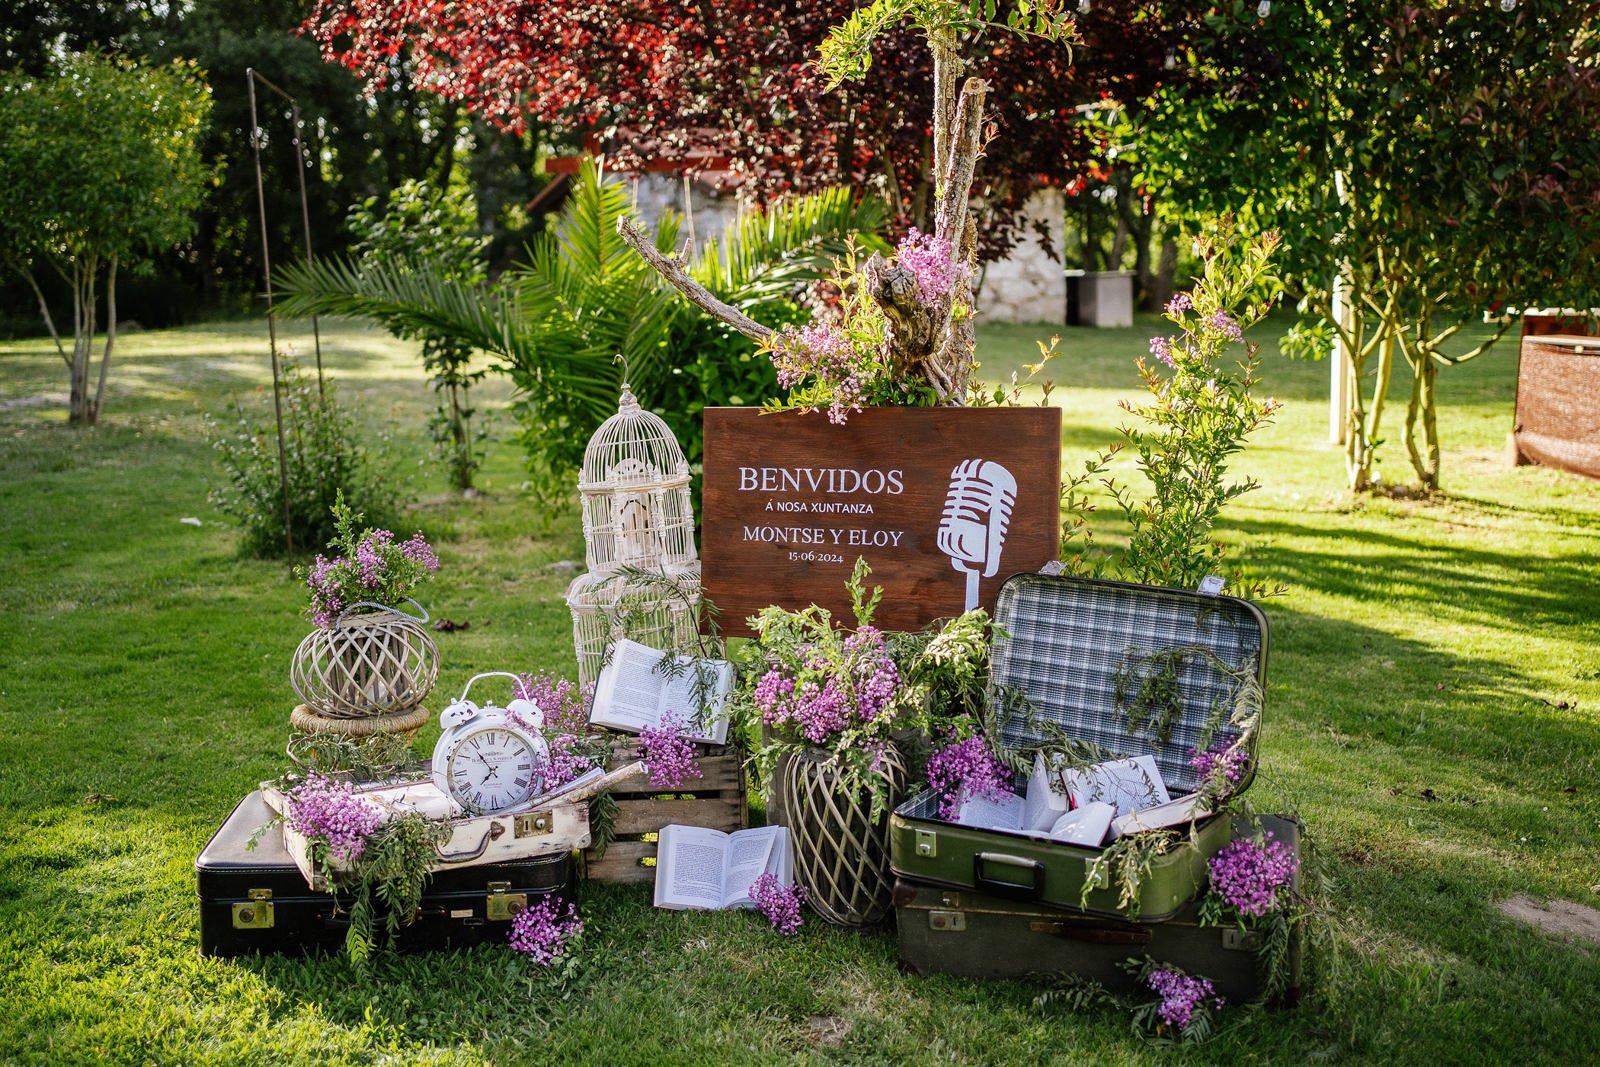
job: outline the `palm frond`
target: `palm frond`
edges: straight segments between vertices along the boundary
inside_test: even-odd
[[[762,210],[746,209],[722,236],[709,242],[694,267],[695,278],[720,298],[731,303],[760,302],[784,295],[798,285],[819,279],[833,260],[843,255],[851,238],[870,250],[886,247],[875,234],[887,218],[887,207],[876,197],[856,201],[848,188],[836,187],[803,196],[786,198]]]

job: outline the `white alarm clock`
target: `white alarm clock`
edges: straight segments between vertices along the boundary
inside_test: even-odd
[[[516,675],[505,672],[489,672],[472,677],[459,698],[440,713],[442,732],[432,753],[431,772],[434,783],[445,795],[466,810],[486,815],[512,810],[542,792],[549,762],[548,747],[542,735],[544,713],[531,699],[515,698],[504,708],[489,704],[480,707],[466,698],[474,682],[487,677],[505,677],[520,681]]]

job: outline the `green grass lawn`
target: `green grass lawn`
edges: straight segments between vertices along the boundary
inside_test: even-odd
[[[654,912],[645,889],[585,887],[585,948],[575,973],[557,982],[500,947],[387,960],[362,977],[341,959],[216,961],[199,957],[193,857],[240,796],[281,769],[289,708],[288,659],[305,630],[302,594],[281,564],[238,559],[232,530],[205,500],[215,473],[201,418],[235,396],[261,405],[268,380],[264,323],[241,323],[124,336],[98,430],[65,427],[65,369],[42,342],[0,344],[0,733],[0,1061],[32,1063],[690,1063],[782,1060],[1117,1063],[1167,1059],[1131,1033],[1124,1016],[1034,1007],[1035,985],[901,976],[892,933],[856,934],[810,922],[795,939],[779,939],[752,915]],[[1500,917],[1494,905],[1513,892],[1600,905],[1600,484],[1502,461],[1515,389],[1512,343],[1442,377],[1445,495],[1428,502],[1346,497],[1339,450],[1327,444],[1326,367],[1285,361],[1269,342],[1264,386],[1287,404],[1240,465],[1264,486],[1230,511],[1224,532],[1254,573],[1290,589],[1266,606],[1274,630],[1258,802],[1296,804],[1332,861],[1343,977],[1327,1002],[1262,1016],[1190,1055],[1215,1062],[1589,1062],[1600,1042],[1600,945],[1563,943]],[[395,473],[416,483],[415,523],[440,539],[444,568],[427,604],[471,629],[441,636],[441,695],[482,669],[572,669],[570,626],[553,561],[583,558],[577,513],[526,497],[502,380],[480,390],[495,435],[475,501],[452,495],[420,442],[429,398],[414,349],[352,325],[325,329],[324,356],[344,395],[375,425],[395,420],[408,450]],[[1135,380],[1131,366],[1156,320],[1125,330],[1065,330],[1064,358],[1052,366],[1071,464],[1110,441]],[[994,326],[979,331],[986,372],[1001,377],[1030,355],[1038,329]],[[1394,422],[1385,477],[1408,479]],[[299,327],[285,332],[304,355],[310,336]]]

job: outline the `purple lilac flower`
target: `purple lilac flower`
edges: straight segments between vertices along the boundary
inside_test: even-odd
[[[1290,848],[1268,833],[1264,845],[1245,838],[1233,841],[1209,860],[1211,890],[1243,916],[1260,917],[1272,911],[1278,904],[1278,890],[1289,885],[1300,863]]]
[[[1149,351],[1168,367],[1175,366],[1171,342],[1167,337],[1158,336],[1150,338],[1149,345]]]
[[[675,713],[670,712],[663,716],[659,726],[642,730],[640,734],[640,755],[645,763],[651,786],[657,789],[675,789],[690,779],[703,777],[698,765],[694,743],[684,732],[684,721]]]
[[[534,702],[543,712],[546,728],[554,733],[579,734],[586,732],[588,723],[587,700],[592,694],[592,687],[581,688],[569,680],[548,672],[520,674],[515,696]]]
[[[941,794],[939,817],[948,821],[956,818],[963,803],[971,796],[979,795],[994,801],[1001,801],[1010,790],[1010,771],[993,753],[984,734],[980,731],[964,741],[950,743],[935,751],[927,764],[926,772],[929,786]]]
[[[355,561],[359,571],[359,580],[363,586],[369,589],[379,588],[384,578],[385,563],[381,549],[393,542],[393,534],[386,530],[374,530],[357,545]]]
[[[363,854],[369,838],[383,822],[381,809],[371,801],[355,794],[348,783],[334,781],[313,772],[301,783],[289,791],[286,797],[285,814],[288,827],[310,840],[321,840],[325,845],[334,864],[348,864]]]
[[[803,924],[799,909],[805,898],[804,889],[798,885],[783,887],[773,873],[765,872],[751,885],[748,896],[779,933],[786,936],[795,933]]]
[[[419,531],[411,538],[400,545],[401,553],[408,559],[421,564],[429,572],[434,572],[438,570],[440,565],[436,553]]]
[[[955,260],[950,240],[929,234],[923,234],[913,227],[897,247],[896,261],[911,272],[916,280],[919,298],[927,305],[935,305],[952,291],[961,275],[964,267]]]
[[[1147,979],[1148,987],[1162,998],[1158,1013],[1162,1022],[1181,1031],[1187,1029],[1197,1008],[1202,1008],[1208,1000],[1216,1009],[1224,1005],[1223,997],[1217,996],[1211,982],[1203,978],[1192,977],[1172,969],[1159,969],[1150,973]]]
[[[569,953],[572,943],[583,932],[584,924],[577,916],[575,906],[566,903],[564,915],[560,896],[550,895],[519,911],[513,918],[509,935],[509,943],[513,949],[526,955],[541,966],[548,966],[566,957]]]
[[[1178,315],[1193,308],[1192,298],[1189,293],[1181,292],[1175,294],[1169,301],[1165,308],[1167,315]]]
[[[810,376],[831,387],[832,398],[829,409],[830,422],[843,425],[850,411],[860,411],[860,398],[864,387],[860,376],[856,353],[849,337],[839,326],[827,323],[814,323],[798,329],[786,328],[782,344],[772,355],[780,387],[793,388]]]
[[[867,625],[843,641],[843,662],[835,664],[825,650],[813,647],[802,650],[802,670],[823,675],[822,680],[794,678],[782,666],[771,669],[758,681],[753,697],[768,726],[794,726],[808,741],[820,745],[855,723],[869,724],[892,716],[895,698],[901,688],[901,677],[888,651],[883,633]]]
[[[1241,746],[1235,746],[1231,739],[1224,737],[1216,740],[1209,750],[1202,751],[1191,747],[1189,751],[1189,763],[1201,780],[1208,781],[1220,779],[1230,786],[1238,786],[1250,764],[1250,753]]]
[[[1224,310],[1218,309],[1205,320],[1205,324],[1211,329],[1222,334],[1231,340],[1239,341],[1242,337],[1242,329]]]

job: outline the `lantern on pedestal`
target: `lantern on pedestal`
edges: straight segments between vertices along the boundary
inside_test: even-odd
[[[565,597],[572,614],[580,684],[589,684],[598,677],[607,644],[622,636],[666,651],[688,648],[697,635],[700,597],[700,567],[695,546],[688,463],[665,421],[640,407],[627,382],[622,383],[618,412],[599,427],[587,446],[579,484],[588,570],[572,582]]]

